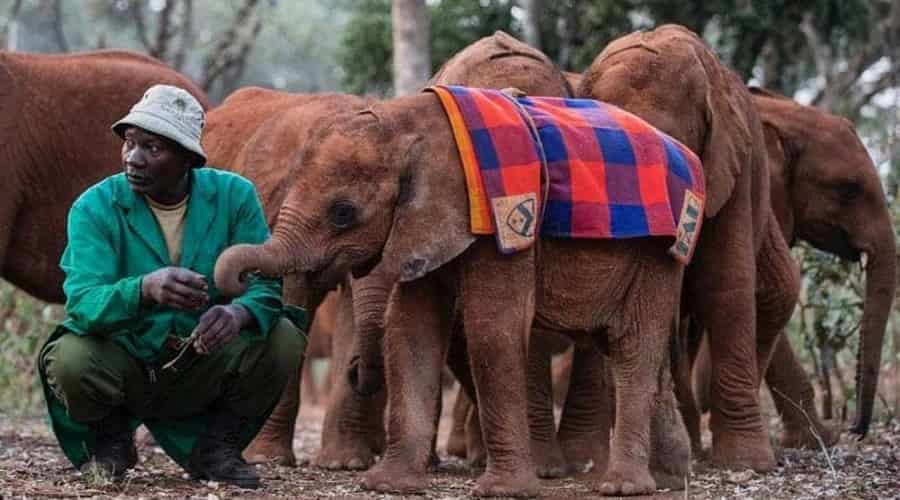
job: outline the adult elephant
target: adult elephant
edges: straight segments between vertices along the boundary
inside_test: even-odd
[[[648,32],[636,32],[613,41],[597,57],[584,73],[577,95],[612,103],[633,112],[684,143],[702,158],[708,193],[704,226],[694,259],[686,271],[682,314],[687,314],[709,331],[712,354],[712,416],[709,424],[713,433],[712,462],[718,466],[767,472],[775,467],[774,455],[763,424],[758,399],[758,374],[770,355],[775,336],[757,339],[758,320],[786,320],[784,310],[771,315],[762,307],[756,308],[756,294],[767,295],[766,286],[780,286],[777,282],[758,282],[757,275],[765,265],[789,265],[790,256],[771,211],[763,129],[752,98],[741,80],[724,66],[698,36],[681,26],[667,25]],[[778,277],[780,270],[768,275]]]
[[[340,94],[293,94],[255,87],[248,87],[232,93],[222,104],[209,113],[203,143],[211,164],[237,172],[255,183],[270,227],[275,227],[290,178],[300,166],[299,155],[309,138],[335,116],[363,108],[368,101],[359,97]],[[292,446],[300,393],[298,373],[287,385],[278,404],[255,439],[243,452],[249,462],[274,462],[290,466],[296,465],[296,460]],[[324,341],[349,345],[343,316],[350,298],[345,290],[338,291],[324,301],[322,295],[309,296],[301,274],[284,278],[284,303],[305,305],[313,316],[310,334],[319,337],[330,333],[322,330],[332,329],[339,334],[329,339],[316,338],[313,342]],[[333,431],[327,417],[323,431],[323,443],[327,443]]]
[[[883,338],[896,287],[896,243],[885,196],[877,171],[850,121],[813,107],[802,105],[786,97],[758,88],[750,88],[764,126],[770,172],[772,176],[772,205],[785,238],[792,244],[799,240],[849,261],[858,261],[865,255],[866,289],[860,336],[856,381],[857,386],[856,419],[851,432],[864,436],[870,427],[878,378]],[[782,339],[777,345],[765,379],[786,429],[781,442],[785,447],[818,447],[817,434],[829,445],[836,441],[838,434],[818,421],[812,385],[786,339]],[[710,403],[706,400],[709,362],[708,351],[702,349],[694,373],[698,386],[696,392],[704,409]]]
[[[66,222],[68,211],[75,198],[91,185],[121,170],[120,150],[122,142],[110,129],[111,124],[123,116],[150,86],[161,83],[179,86],[193,94],[205,108],[208,104],[205,93],[187,78],[156,59],[127,51],[107,50],[78,54],[36,54],[0,51],[0,166],[5,183],[4,194],[0,199],[0,266],[4,278],[37,298],[61,304],[65,299],[62,288],[64,276],[59,266],[59,260],[66,243]]]

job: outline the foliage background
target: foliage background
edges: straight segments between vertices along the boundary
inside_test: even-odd
[[[531,12],[540,47],[565,70],[582,71],[609,41],[631,31],[675,22],[695,30],[749,83],[758,84],[843,115],[855,123],[881,174],[892,212],[895,230],[900,232],[900,15],[900,0],[682,0],[678,1],[634,0],[601,1],[428,0],[433,70],[467,44],[500,28],[520,38],[528,31],[525,22]],[[250,84],[298,92],[339,91],[391,96],[391,1],[381,0],[0,0],[0,47],[23,51],[62,52],[108,47],[127,48],[156,55],[201,83],[216,103],[233,90]],[[840,418],[853,400],[856,336],[861,309],[862,278],[858,264],[845,263],[802,244],[794,250],[805,275],[800,307],[791,322],[789,336],[809,371],[823,389],[824,405]],[[61,306],[44,304],[0,282],[0,411],[36,412],[41,404],[34,363],[37,350],[62,314]],[[891,418],[900,411],[900,314],[895,307],[886,337],[883,375],[875,410],[881,418]]]

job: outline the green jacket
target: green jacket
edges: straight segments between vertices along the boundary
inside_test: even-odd
[[[171,264],[161,230],[145,200],[131,191],[123,173],[109,177],[88,189],[73,203],[68,220],[68,243],[61,260],[61,266],[65,272],[66,320],[52,335],[48,343],[65,334],[109,336],[134,356],[149,364],[155,363],[168,334],[188,337],[203,312],[179,311],[158,306],[146,307],[140,304],[141,276]],[[216,258],[226,247],[240,243],[262,244],[270,235],[254,186],[240,175],[209,168],[192,169],[191,190],[185,221],[180,265],[205,275],[209,286],[209,306],[228,302],[215,287],[213,273]],[[233,301],[244,305],[256,319],[259,331],[242,331],[241,335],[267,335],[283,312],[280,280],[255,279],[245,294]],[[64,407],[52,394],[40,370],[52,426],[67,457],[78,467],[88,459],[85,444],[91,440],[86,427],[69,419]],[[205,421],[201,416],[177,421],[144,422],[167,453],[183,466],[189,456],[197,432]],[[263,423],[262,418],[248,435],[248,442]]]

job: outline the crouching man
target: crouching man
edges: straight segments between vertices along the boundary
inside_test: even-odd
[[[124,171],[88,188],[72,206],[68,220],[68,243],[60,264],[65,273],[66,318],[39,354],[39,364],[52,425],[64,452],[75,466],[117,478],[138,462],[133,436],[135,427],[143,422],[166,453],[195,477],[256,489],[260,482],[256,470],[242,460],[241,451],[253,438],[277,402],[288,379],[298,373],[305,337],[282,307],[280,281],[255,277],[245,294],[230,301],[215,289],[212,276],[216,258],[223,249],[238,243],[261,243],[270,236],[253,184],[238,175],[208,168],[200,140],[205,117],[202,107],[186,90],[160,84],[149,89],[128,115],[113,125],[113,131],[123,139],[122,156]]]

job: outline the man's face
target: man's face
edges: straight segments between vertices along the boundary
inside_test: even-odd
[[[134,126],[127,128],[124,134],[124,141],[122,149],[122,159],[127,179],[133,192],[147,196],[161,203],[178,203],[187,193],[187,174],[191,168],[192,155],[176,143],[166,138]]]

